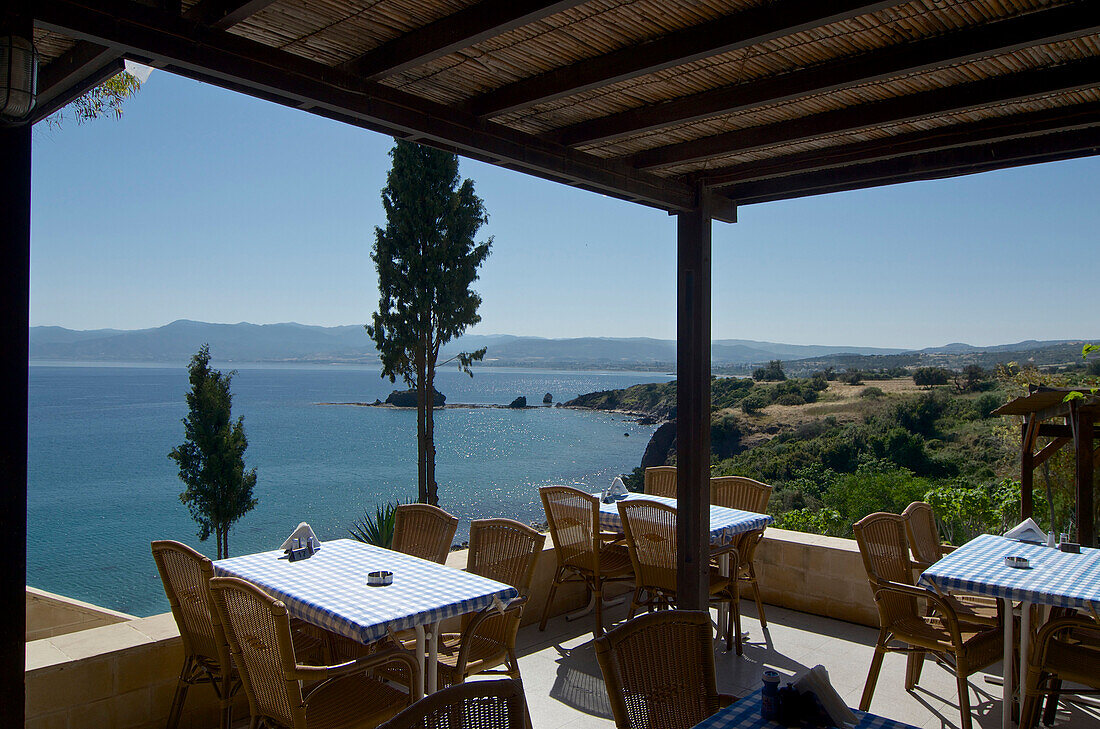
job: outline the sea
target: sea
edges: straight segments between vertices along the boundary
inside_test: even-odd
[[[27,585],[142,617],[169,610],[150,552],[150,540],[180,540],[213,557],[214,540],[198,541],[196,524],[179,498],[183,487],[169,452],[183,441],[187,372],[183,365],[89,364],[33,362],[29,376],[28,539]],[[231,528],[228,547],[233,555],[276,549],[301,520],[309,523],[321,540],[347,537],[349,528],[380,502],[416,499],[416,411],[336,403],[371,402],[405,386],[380,377],[376,367],[345,365],[214,364],[222,371],[232,369],[233,415],[243,417],[247,437],[246,466],[257,470],[256,507]],[[436,411],[437,478],[441,506],[461,519],[456,540],[465,540],[471,519],[507,517],[531,524],[544,521],[537,488],[549,484],[569,484],[600,491],[616,476],[637,467],[654,428],[619,414],[541,407],[532,409],[466,408]],[[519,395],[540,406],[547,392],[559,403],[585,393],[669,380],[671,376],[649,372],[583,372],[481,367],[472,378],[448,367],[437,372],[437,387],[451,403],[506,405]]]

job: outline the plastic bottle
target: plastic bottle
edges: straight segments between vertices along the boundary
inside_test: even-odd
[[[763,671],[762,677],[763,683],[763,688],[761,694],[761,716],[764,721],[776,721],[778,717],[778,695],[780,676],[777,671],[768,669]]]

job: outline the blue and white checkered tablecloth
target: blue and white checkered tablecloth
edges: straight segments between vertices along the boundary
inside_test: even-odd
[[[999,536],[985,534],[979,536],[938,561],[920,576],[920,583],[944,592],[957,591],[1063,607],[1100,609],[1100,549],[1082,548],[1080,554],[1066,553],[1040,545],[1025,543]],[[1030,568],[1022,569],[1006,566],[1005,556],[1020,556],[1029,559]]]
[[[289,562],[280,550],[218,560],[214,564],[216,575],[239,577],[255,584],[285,603],[291,615],[364,644],[380,639],[390,630],[402,630],[477,611],[493,603],[494,599],[508,600],[519,595],[513,587],[466,572],[389,550],[347,539],[324,542],[320,550],[308,559]],[[375,587],[367,586],[367,573],[386,569],[394,574],[392,586]]]
[[[711,505],[710,510],[710,529],[712,546],[729,544],[735,535],[764,528],[774,520],[768,515]],[[600,502],[600,525],[603,530],[618,532],[622,530],[621,520],[617,507],[617,502],[608,504]],[[623,500],[635,500],[642,499],[658,502],[675,507],[677,503],[675,499],[635,493],[631,493]]]
[[[761,716],[761,697],[759,690],[742,698],[730,706],[725,708],[698,724],[692,729],[781,729],[782,725],[776,722],[765,722]],[[861,719],[856,729],[915,729],[911,725],[876,715],[857,711],[853,712]]]

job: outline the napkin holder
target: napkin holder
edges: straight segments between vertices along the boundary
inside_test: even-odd
[[[285,551],[288,561],[293,562],[307,559],[315,554],[314,540],[308,539],[304,546],[290,548]],[[294,540],[297,542],[300,540]]]
[[[1060,542],[1059,547],[1060,551],[1067,553],[1080,554],[1080,544],[1076,543],[1068,542]]]

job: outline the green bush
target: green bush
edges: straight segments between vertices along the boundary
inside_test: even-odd
[[[775,403],[780,405],[797,406],[806,404],[806,400],[799,394],[795,393],[785,393],[776,398]]]
[[[947,384],[951,375],[949,371],[945,369],[936,367],[922,367],[914,371],[913,376],[914,383],[919,386],[928,387]]]
[[[973,402],[974,413],[977,419],[989,419],[992,415],[992,411],[1004,404],[1004,399],[1001,395],[991,392],[987,392],[976,398]]]
[[[394,533],[396,507],[403,502],[398,501],[376,505],[373,517],[368,509],[364,512],[364,516],[353,524],[352,528],[348,530],[350,535],[358,541],[387,549],[391,547]]]
[[[776,517],[774,525],[778,528],[834,536],[846,536],[850,531],[850,527],[843,516],[834,509],[826,508],[819,509],[803,508],[786,512]]]
[[[756,414],[765,407],[771,403],[771,399],[769,393],[762,389],[754,389],[752,392],[741,400],[741,407],[744,413],[751,415]]]
[[[768,366],[755,369],[753,373],[753,379],[760,381],[783,381],[787,379],[783,367],[782,360],[773,360],[769,362]]]
[[[876,399],[884,397],[885,393],[881,388],[874,386],[870,386],[863,389],[860,394],[860,398],[871,399]]]

